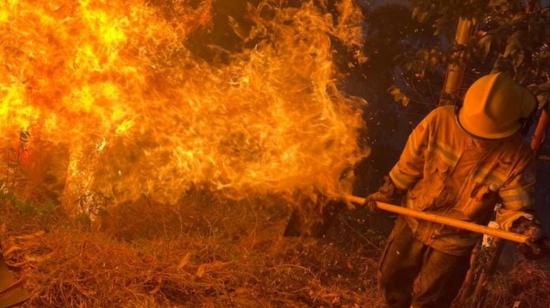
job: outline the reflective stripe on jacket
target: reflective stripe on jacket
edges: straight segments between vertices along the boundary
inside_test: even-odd
[[[535,177],[533,152],[518,134],[502,140],[482,140],[471,137],[458,125],[453,106],[438,107],[433,111],[417,126],[409,137],[400,159],[390,172],[391,179],[398,188],[408,190],[404,203],[406,207],[452,217],[481,224],[487,224],[497,203],[503,203],[497,213],[497,221],[502,229],[509,230],[513,222],[521,217],[531,217],[530,211],[533,205]],[[416,237],[426,244],[438,250],[455,255],[467,254],[481,235],[410,218],[407,220]]]

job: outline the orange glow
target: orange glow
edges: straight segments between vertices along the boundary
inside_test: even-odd
[[[171,19],[165,16],[163,6],[149,4],[144,0],[118,1],[94,0],[5,0],[0,2],[0,131],[2,144],[9,144],[21,129],[29,130],[32,136],[40,135],[41,141],[67,150],[55,152],[56,160],[65,163],[52,166],[57,177],[66,177],[62,203],[70,206],[83,196],[91,193],[103,195],[116,203],[132,201],[144,195],[159,202],[174,203],[191,188],[200,187],[230,198],[245,198],[253,195],[306,193],[318,191],[328,194],[342,191],[342,172],[367,155],[357,144],[358,131],[364,127],[360,109],[363,101],[345,95],[336,88],[337,73],[333,59],[332,37],[336,37],[349,47],[359,49],[361,40],[361,13],[351,0],[343,0],[338,6],[341,17],[338,22],[309,1],[298,7],[278,6],[278,1],[267,1],[261,6],[248,8],[254,28],[241,39],[252,47],[231,54],[227,63],[210,63],[193,54],[186,44],[191,34],[211,29],[213,4],[204,0],[198,7],[182,0],[171,6]],[[264,16],[263,11],[275,12],[268,18]]]

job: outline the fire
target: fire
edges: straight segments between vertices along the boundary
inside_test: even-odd
[[[202,46],[223,55],[223,59],[206,59],[189,47],[193,35],[212,32],[216,5],[211,1],[191,1],[21,0],[5,0],[0,3],[0,132],[0,141],[9,148],[16,148],[20,132],[30,132],[32,156],[46,156],[50,162],[40,178],[58,182],[60,202],[72,209],[102,200],[116,204],[132,201],[144,196],[159,202],[175,203],[192,188],[205,189],[229,198],[242,198],[272,194],[287,195],[316,192],[327,194],[341,192],[344,184],[343,174],[367,154],[358,144],[358,133],[365,127],[361,112],[362,100],[347,96],[337,88],[338,71],[334,62],[333,40],[339,40],[349,49],[360,50],[362,15],[352,0],[342,0],[337,4],[338,18],[333,18],[322,4],[306,1],[297,7],[282,1],[265,1],[257,5],[248,5],[246,15],[250,23],[248,32],[234,22],[231,31],[241,38],[242,50],[226,51],[220,46]],[[9,182],[9,174],[3,171],[0,181]]]

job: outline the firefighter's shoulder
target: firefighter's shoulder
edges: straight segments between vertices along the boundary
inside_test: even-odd
[[[432,124],[436,124],[449,123],[454,121],[455,115],[455,110],[454,106],[440,106],[435,108],[423,119],[424,125]]]

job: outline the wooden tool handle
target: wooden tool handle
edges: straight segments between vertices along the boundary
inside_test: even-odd
[[[445,225],[460,229],[488,235],[518,243],[527,243],[529,238],[529,237],[525,235],[488,227],[457,219],[411,209],[386,203],[382,202],[377,202],[377,207],[382,210],[393,213]],[[367,199],[351,195],[348,195],[343,198],[351,203],[364,204]]]

